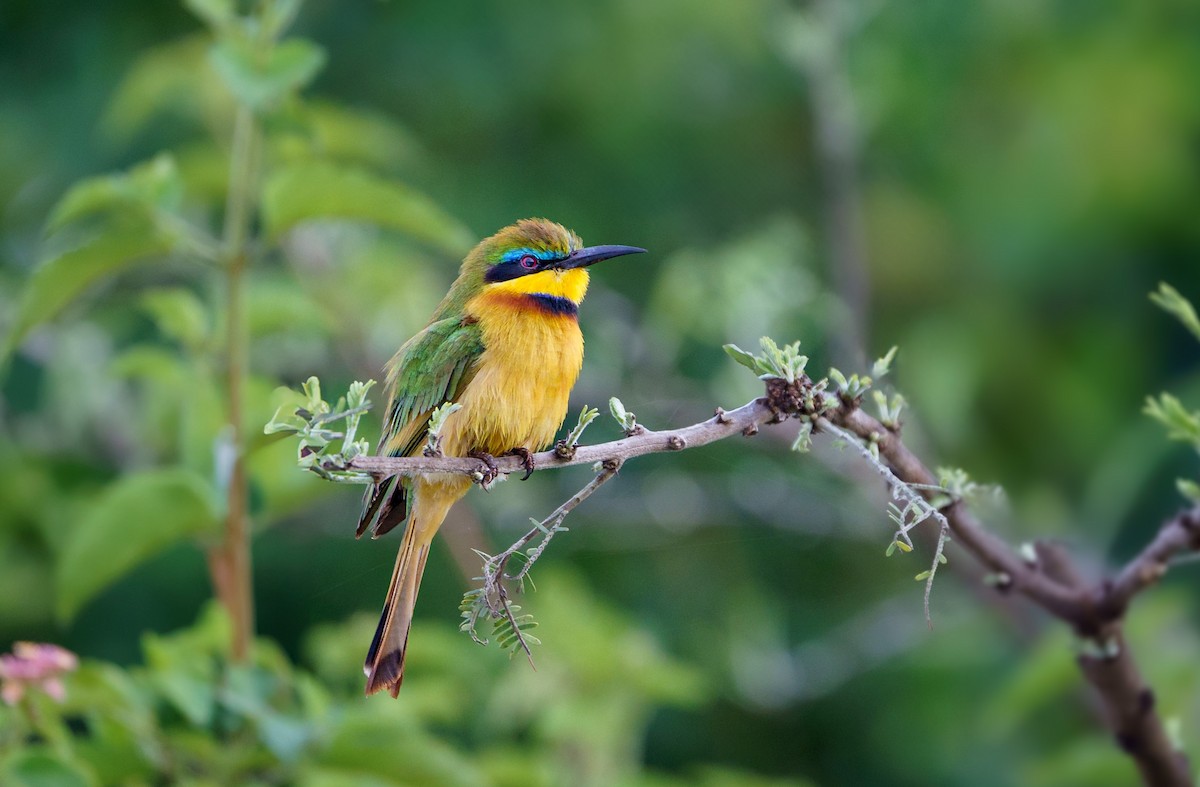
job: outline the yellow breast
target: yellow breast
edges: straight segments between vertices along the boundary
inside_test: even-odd
[[[475,375],[457,399],[463,409],[448,419],[443,436],[443,450],[450,455],[463,455],[475,449],[498,455],[517,447],[540,451],[552,442],[566,415],[569,395],[583,364],[583,339],[573,310],[578,300],[550,291],[549,281],[532,296],[525,279],[535,279],[543,273],[516,280],[523,283],[523,289],[492,287],[468,303],[468,314],[479,321],[484,347]],[[562,288],[570,287],[581,299],[586,277],[580,288],[578,279],[561,282]],[[543,296],[562,299],[556,302]],[[549,276],[567,277],[547,272]]]

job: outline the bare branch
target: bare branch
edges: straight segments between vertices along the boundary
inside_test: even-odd
[[[1163,524],[1153,541],[1125,566],[1113,581],[1102,588],[1102,596],[1097,606],[1099,615],[1114,619],[1124,614],[1129,604],[1138,593],[1157,582],[1166,573],[1171,558],[1180,553],[1200,550],[1200,505],[1180,513]]]
[[[621,461],[653,453],[677,451],[704,445],[750,430],[756,431],[759,424],[768,422],[774,415],[764,399],[757,399],[735,410],[722,413],[699,423],[669,431],[653,431],[645,429],[637,434],[607,443],[577,447],[569,459],[554,450],[537,453],[532,456],[538,470],[551,469],[614,460]],[[434,472],[472,474],[481,468],[480,460],[456,457],[397,457],[359,456],[350,463],[350,468],[381,477],[396,475],[416,475]],[[524,472],[524,467],[517,457],[496,457],[495,462],[500,473]]]

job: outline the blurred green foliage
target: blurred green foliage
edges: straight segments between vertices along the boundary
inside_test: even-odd
[[[296,37],[264,62],[227,31],[229,4],[121,1],[72,7],[13,0],[0,5],[0,328],[6,364],[0,398],[0,638],[61,641],[87,658],[62,707],[38,700],[44,730],[32,746],[18,709],[0,708],[4,781],[135,783],[174,775],[210,783],[660,783],[755,784],[753,779],[876,784],[1128,784],[1134,771],[1101,732],[1071,669],[1069,643],[939,573],[929,634],[911,578],[932,553],[881,559],[891,529],[878,498],[862,499],[836,471],[840,453],[800,459],[766,438],[634,462],[578,512],[539,566],[539,592],[522,601],[543,623],[537,673],[454,632],[457,598],[477,567],[466,548],[503,546],[583,482],[569,470],[470,496],[431,559],[405,689],[398,703],[359,698],[359,668],[395,544],[351,542],[358,495],[294,470],[294,447],[262,439],[250,457],[260,640],[251,667],[231,668],[199,552],[221,514],[220,292],[209,275],[227,188],[235,95],[258,107],[265,131],[258,260],[248,283],[251,347],[247,421],[255,430],[314,372],[335,389],[372,376],[429,314],[473,239],[525,215],[549,215],[594,242],[638,243],[653,254],[598,270],[582,315],[589,353],[575,401],[597,405],[616,394],[651,428],[694,421],[758,394],[753,380],[720,352],[722,343],[800,337],[821,368],[846,311],[828,285],[825,192],[813,152],[812,89],[798,63],[819,53],[830,35],[810,9],[774,0],[729,3],[505,3],[267,4]],[[1200,401],[1200,350],[1144,297],[1162,279],[1196,302],[1200,256],[1196,3],[847,2],[846,67],[862,128],[860,183],[871,294],[868,358],[900,344],[894,382],[907,398],[906,437],[931,463],[952,463],[1006,487],[1011,508],[991,520],[1010,542],[1054,534],[1102,564],[1130,555],[1178,503],[1174,477],[1195,478],[1194,456],[1139,413],[1145,396],[1171,389],[1188,412]],[[1196,595],[1168,587],[1137,607],[1130,638],[1158,691],[1160,710],[1196,741]],[[1187,587],[1195,577],[1182,565],[1167,582]],[[590,441],[617,436],[612,423],[590,429]]]

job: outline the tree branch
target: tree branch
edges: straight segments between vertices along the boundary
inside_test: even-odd
[[[1193,785],[1187,758],[1174,746],[1155,707],[1155,693],[1147,686],[1123,633],[1124,612],[1134,595],[1157,580],[1166,570],[1167,560],[1178,552],[1200,548],[1200,507],[1183,513],[1166,523],[1151,544],[1118,573],[1117,580],[1103,582],[1097,591],[1089,591],[1065,551],[1040,545],[1038,561],[1027,562],[984,528],[960,501],[943,509],[952,532],[960,544],[1007,581],[999,583],[998,588],[1016,590],[1059,619],[1071,624],[1084,643],[1076,661],[1085,679],[1097,693],[1118,745],[1134,760],[1146,785],[1180,787]],[[856,407],[844,407],[829,415],[829,420],[878,445],[880,454],[901,480],[926,486],[935,480],[931,472],[902,443],[899,436]]]
[[[1003,590],[1014,589],[1029,597],[1052,614],[1077,626],[1085,623],[1080,593],[1059,583],[1016,554],[1000,539],[988,531],[961,501],[955,501],[943,510],[955,539],[997,575],[997,586]],[[865,440],[875,440],[882,457],[901,480],[910,484],[937,487],[937,480],[933,473],[905,446],[897,435],[861,409],[844,407],[826,416],[832,422]]]
[[[576,447],[573,452],[567,450],[568,459],[554,450],[537,453],[532,456],[538,471],[613,460],[622,461],[647,454],[676,451],[704,445],[741,433],[749,436],[757,432],[759,425],[773,420],[776,416],[765,400],[760,398],[729,412],[721,411],[706,421],[669,431],[653,431],[641,427],[638,433],[613,442]],[[480,460],[456,457],[399,457],[359,456],[348,465],[350,469],[366,472],[381,478],[396,475],[410,476],[428,473],[460,473],[470,475],[479,471],[484,466]],[[496,457],[495,464],[500,473],[524,472],[524,467],[518,457]]]
[[[1169,519],[1152,542],[1112,579],[1089,587],[1065,550],[1055,544],[1040,543],[1032,555],[1018,554],[980,522],[960,499],[938,509],[956,542],[993,572],[994,587],[1005,593],[1017,592],[1071,627],[1082,640],[1077,661],[1082,675],[1097,693],[1118,745],[1133,759],[1146,785],[1191,786],[1188,759],[1175,747],[1155,707],[1155,696],[1145,681],[1123,634],[1124,615],[1132,598],[1162,576],[1171,557],[1185,551],[1200,550],[1200,506]],[[842,396],[840,406],[830,407],[822,386],[801,375],[797,381],[768,380],[768,395],[697,424],[667,431],[644,430],[608,443],[534,454],[538,470],[604,462],[607,468],[582,491],[591,492],[624,461],[639,456],[705,445],[737,434],[754,435],[762,424],[778,424],[793,415],[814,423],[814,430],[849,434],[877,447],[879,457],[899,481],[912,487],[929,501],[940,491],[936,477],[903,443],[898,433],[859,408],[857,400]],[[350,462],[350,468],[381,477],[439,472],[478,474],[482,466],[478,460],[452,457],[361,457]],[[517,457],[497,458],[499,472],[513,473],[524,469]],[[534,529],[504,555],[527,544],[542,529]]]
[[[1123,616],[1134,596],[1155,583],[1166,573],[1171,558],[1180,553],[1200,550],[1200,505],[1180,513],[1163,524],[1153,541],[1125,566],[1111,583],[1106,583],[1102,588],[1102,595],[1097,605],[1098,614],[1113,619]]]

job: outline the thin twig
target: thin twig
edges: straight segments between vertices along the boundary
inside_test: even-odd
[[[1007,576],[1006,585],[1030,597],[1049,612],[1073,624],[1083,624],[1085,616],[1078,593],[1062,585],[1026,563],[1000,539],[987,530],[962,501],[954,501],[942,511],[957,543],[966,548],[993,571]],[[843,408],[827,415],[827,419],[863,439],[875,439],[881,456],[896,475],[907,483],[937,488],[936,477],[903,443],[897,434],[887,431],[879,421],[858,408]]]
[[[1098,606],[1101,614],[1113,617],[1122,616],[1135,595],[1158,581],[1166,572],[1170,564],[1181,562],[1176,556],[1180,553],[1190,552],[1200,549],[1200,505],[1180,513],[1163,524],[1156,536],[1149,545],[1123,568],[1112,582],[1103,588],[1103,594]]]
[[[519,539],[502,552],[486,558],[483,575],[483,597],[493,617],[504,617],[509,623],[518,643],[533,667],[532,653],[518,622],[513,613],[505,581],[523,582],[532,566],[554,535],[562,530],[561,525],[569,513],[619,472],[623,460],[609,460],[604,462],[596,476],[587,484]],[[510,575],[506,573],[507,563],[540,534],[543,538],[542,542],[526,556],[525,563],[517,573]]]
[[[848,444],[856,448],[863,457],[889,484],[891,497],[904,500],[916,509],[918,514],[901,522],[894,539],[903,539],[908,546],[913,546],[908,532],[928,519],[933,518],[939,523],[939,534],[930,568],[926,573],[924,591],[924,614],[927,625],[932,628],[930,605],[933,584],[938,567],[942,562],[949,524],[945,516],[930,504],[921,493],[946,493],[942,487],[925,483],[910,484],[897,477],[868,446],[877,440],[877,436],[869,436],[870,442],[865,442],[856,435],[833,424],[826,418],[818,418],[819,429],[836,435]]]
[[[507,549],[493,558],[497,571],[497,578],[520,581],[527,575],[532,565],[571,511],[590,496],[601,486],[617,474],[622,464],[622,460],[611,460],[604,463],[599,473],[586,485]],[[539,535],[543,535],[543,540],[528,557],[521,569],[514,575],[503,574],[507,561]]]

